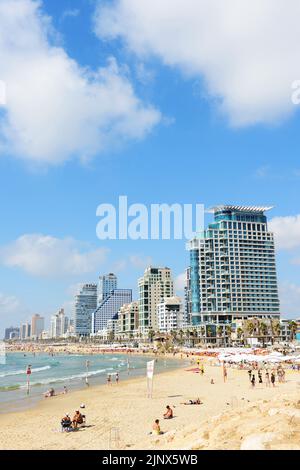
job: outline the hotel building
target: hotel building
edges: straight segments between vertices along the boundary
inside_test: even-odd
[[[157,305],[165,298],[174,296],[174,290],[173,281],[171,275],[171,271],[168,267],[163,268],[159,267],[157,268],[150,266],[145,271],[143,277],[140,278],[138,283],[139,289],[139,326],[141,331],[145,333],[145,330],[152,329],[156,330],[158,328],[157,319]]]
[[[116,320],[118,317],[118,313],[121,307],[125,304],[132,303],[132,289],[114,289],[108,294],[100,304],[94,311],[92,315],[92,334],[96,334],[100,331],[106,329],[109,320]]]
[[[187,272],[187,314],[191,317],[192,325],[198,325],[202,323],[230,323],[237,319],[246,319],[251,317],[266,318],[280,318],[280,310],[277,281],[275,251],[273,233],[268,231],[267,219],[265,212],[272,207],[248,207],[228,205],[214,207],[211,211],[214,215],[214,222],[208,225],[207,229],[200,233],[188,243],[188,249],[190,253],[190,265]]]
[[[114,273],[110,273],[106,275],[104,275],[99,277],[98,288],[98,307],[105,299],[113,290],[117,289],[117,277]]]
[[[159,331],[168,333],[174,330],[179,329],[183,326],[183,319],[184,315],[182,301],[180,297],[175,296],[173,297],[165,298],[162,302],[157,305],[157,322]]]

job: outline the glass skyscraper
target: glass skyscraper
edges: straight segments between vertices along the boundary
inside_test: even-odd
[[[237,319],[246,319],[251,317],[270,318],[280,318],[280,309],[278,291],[274,242],[273,233],[268,231],[266,212],[272,207],[250,207],[223,205],[210,209],[214,216],[214,222],[208,225],[207,229],[200,233],[188,243],[188,249],[190,253],[190,265],[187,271],[187,289],[186,293],[187,313],[190,317],[193,325],[204,323],[230,323]]]
[[[84,284],[79,293],[75,296],[75,303],[74,322],[75,334],[78,336],[87,336],[91,334],[92,315],[97,307],[97,284]]]
[[[114,290],[117,289],[117,277],[114,273],[110,273],[106,275],[104,275],[99,277],[98,290],[98,305],[100,305],[103,300]]]

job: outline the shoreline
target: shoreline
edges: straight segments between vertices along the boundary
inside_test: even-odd
[[[277,406],[279,410],[294,413],[293,429],[300,431],[300,416],[299,387],[299,372],[288,370],[286,383],[276,385],[275,389],[264,386],[251,389],[246,370],[228,369],[228,382],[224,384],[221,367],[211,366],[204,360],[205,376],[192,372],[193,366],[185,367],[154,375],[154,390],[152,399],[147,398],[146,377],[139,377],[128,380],[121,380],[119,384],[111,386],[99,385],[41,401],[34,409],[0,415],[1,434],[0,441],[0,449],[111,449],[109,441],[111,429],[117,427],[119,435],[119,447],[113,448],[128,449],[206,449],[234,448],[239,449],[242,444],[246,445],[250,433],[264,434],[266,429],[275,436],[274,443],[278,432],[285,439],[284,431],[289,425],[291,415],[267,413]],[[82,402],[86,404],[87,427],[72,433],[61,433],[59,422],[66,411],[72,415]],[[152,424],[157,417],[161,420],[161,426],[165,434],[161,436],[149,436]],[[161,418],[167,404],[173,407],[175,419],[166,421]],[[186,406],[180,403],[199,397],[203,401],[203,405]],[[299,441],[291,437],[290,441],[275,445],[299,446]],[[213,377],[215,384],[209,383]],[[279,418],[284,421],[279,424]]]

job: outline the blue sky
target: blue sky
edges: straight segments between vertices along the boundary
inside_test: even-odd
[[[99,241],[96,236],[96,207],[102,203],[117,204],[119,195],[127,195],[129,203],[203,203],[206,207],[221,203],[276,206],[269,216],[273,218],[278,240],[278,271],[284,316],[299,316],[300,284],[300,251],[299,192],[300,171],[298,147],[300,120],[296,107],[284,102],[259,102],[261,93],[255,94],[253,100],[237,105],[237,96],[217,86],[216,94],[212,89],[216,81],[205,68],[193,62],[193,58],[168,56],[164,45],[173,38],[161,36],[161,44],[154,43],[149,32],[142,53],[131,37],[127,37],[120,2],[102,2],[82,0],[42,0],[39,8],[30,0],[3,0],[3,5],[11,3],[19,12],[23,8],[30,21],[41,29],[28,45],[33,56],[37,51],[48,59],[59,49],[64,55],[63,61],[75,61],[82,74],[87,67],[90,75],[102,67],[120,81],[114,106],[118,107],[123,91],[129,95],[128,86],[138,102],[110,117],[110,110],[94,110],[87,115],[88,127],[81,127],[85,106],[92,106],[91,102],[79,96],[77,112],[79,121],[69,134],[64,122],[74,118],[67,113],[62,125],[53,126],[70,102],[58,87],[57,101],[62,100],[60,108],[52,110],[47,121],[47,92],[53,83],[45,80],[45,87],[36,96],[26,81],[26,75],[21,87],[22,96],[28,92],[29,98],[19,105],[13,95],[17,87],[9,79],[13,65],[24,53],[19,43],[12,52],[0,47],[0,54],[11,54],[0,70],[7,85],[8,103],[0,111],[0,145],[0,183],[2,228],[0,238],[0,328],[18,323],[36,312],[48,316],[64,304],[68,310],[78,283],[96,280],[99,274],[117,271],[120,286],[136,290],[137,280],[148,263],[171,266],[177,278],[189,263],[184,241]],[[93,148],[81,141],[78,130],[89,131],[90,122],[98,119],[104,122],[101,127],[102,141],[96,139]],[[74,251],[82,255],[91,254],[90,270],[76,265],[60,267],[60,257],[74,256]],[[108,34],[104,29],[113,10],[118,13],[118,33]],[[24,35],[24,25],[11,21],[11,35]],[[45,125],[50,134],[42,138],[37,122],[46,116]],[[9,137],[1,130],[11,115]],[[60,139],[60,147],[51,151],[53,136]],[[113,56],[117,69],[111,72],[107,63]],[[26,115],[37,115],[28,129]],[[68,139],[78,138],[77,147],[69,147]],[[49,248],[38,249],[48,236]],[[29,147],[20,129],[28,131]],[[47,45],[42,47],[41,32],[45,34]],[[101,18],[95,27],[96,8]],[[87,78],[88,86],[99,78]],[[44,23],[46,14],[49,18],[47,31]],[[300,76],[293,70],[290,75],[296,79]],[[122,122],[121,132],[116,124],[120,118]],[[101,109],[103,96],[96,105]],[[293,237],[292,243],[287,242],[291,233]],[[102,12],[103,5],[111,10]],[[276,84],[274,94],[282,84]],[[224,110],[219,102],[227,103]],[[252,54],[259,54],[258,47]],[[110,136],[106,142],[106,130]]]

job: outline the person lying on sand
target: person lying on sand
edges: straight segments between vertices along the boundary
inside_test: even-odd
[[[181,404],[188,405],[199,405],[204,403],[200,400],[200,398],[195,399],[197,400],[190,400],[186,402],[181,403]]]
[[[169,405],[167,405],[166,410],[166,414],[165,412],[163,416],[164,418],[165,419],[172,419],[173,417],[173,411]]]
[[[73,418],[72,425],[73,423],[73,428],[76,429],[77,429],[78,425],[83,423],[83,417],[79,410],[78,409],[75,413],[74,417]]]
[[[159,421],[160,420],[156,419],[152,427],[152,434],[156,435],[160,435],[163,434],[163,431],[161,431],[160,424],[159,425]]]

